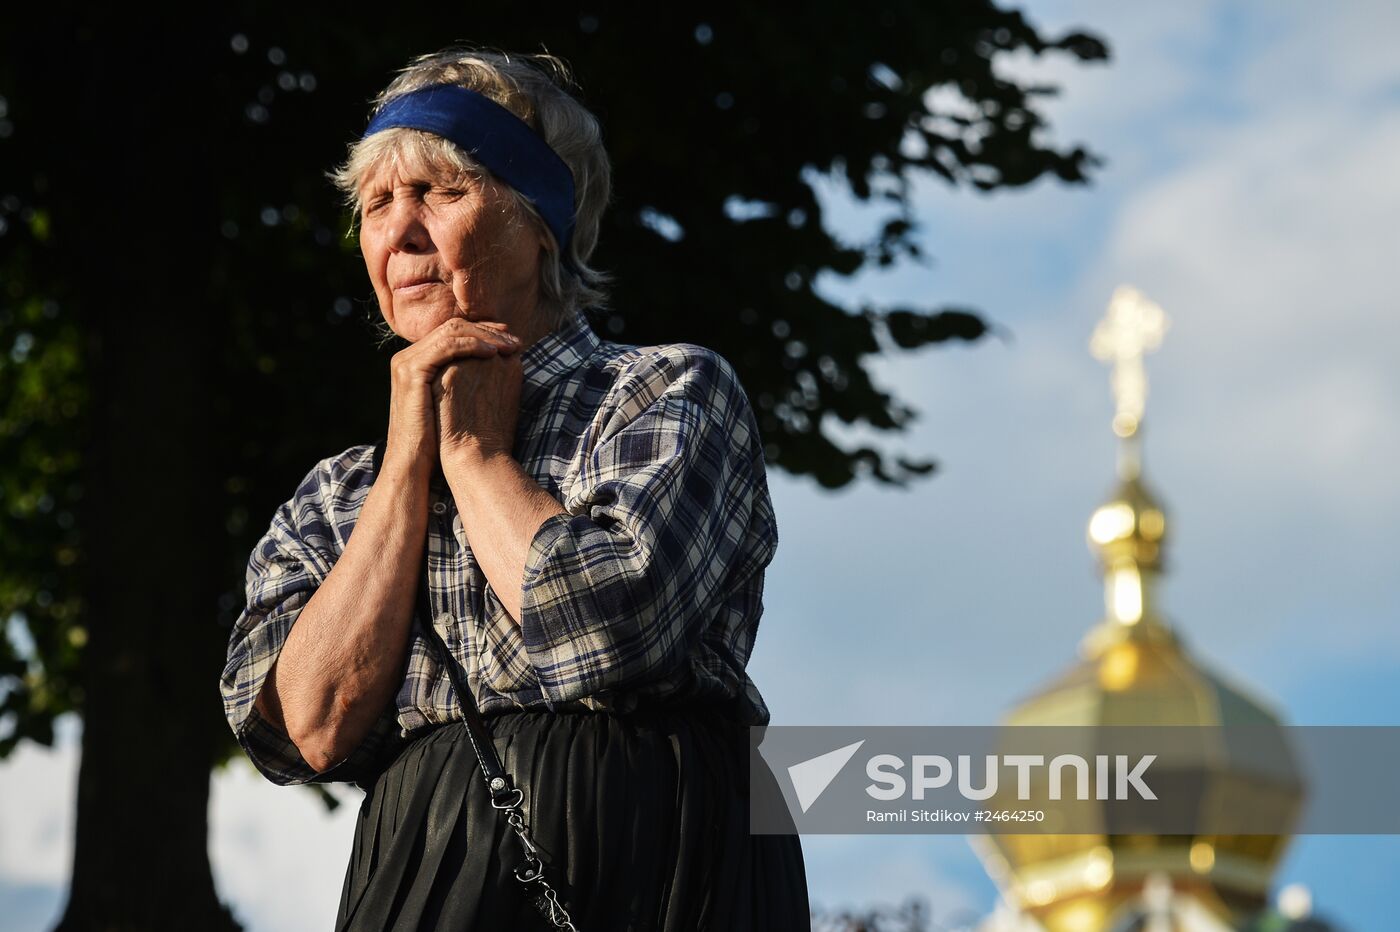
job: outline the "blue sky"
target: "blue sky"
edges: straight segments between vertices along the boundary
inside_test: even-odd
[[[1400,578],[1395,529],[1400,526],[1400,326],[1391,274],[1399,257],[1400,7],[1382,2],[1312,5],[1295,2],[1129,4],[1085,1],[1023,3],[1030,20],[1049,33],[1082,26],[1106,37],[1115,56],[1108,67],[1018,59],[1005,71],[1063,85],[1063,95],[1044,104],[1057,144],[1085,143],[1108,158],[1088,189],[1047,183],[987,196],[927,180],[916,187],[923,242],[936,263],[821,285],[851,302],[973,305],[1014,336],[903,355],[880,363],[877,378],[922,412],[912,432],[877,443],[942,462],[938,476],[904,492],[867,486],[830,493],[777,472],[771,478],[781,537],[751,671],[779,724],[989,723],[1075,658],[1077,641],[1100,616],[1102,592],[1083,529],[1114,480],[1108,372],[1088,354],[1087,341],[1116,284],[1131,282],[1164,307],[1172,321],[1162,349],[1148,359],[1151,388],[1145,424],[1146,475],[1169,509],[1168,572],[1162,606],[1193,651],[1301,724],[1400,724]],[[211,854],[220,891],[253,930],[322,928],[334,911],[350,843],[355,794],[330,818],[308,792],[270,786],[240,760],[213,781]],[[14,929],[42,929],[58,909],[71,855],[76,726],[70,722],[56,752],[27,748],[0,770],[0,911]],[[997,895],[965,839],[954,837],[806,837],[804,844],[814,902],[849,906],[923,895],[943,922],[989,913]],[[1393,878],[1400,873],[1400,838],[1323,836],[1295,840],[1278,880],[1307,884],[1319,912],[1359,932],[1393,928]],[[830,188],[828,226],[854,238],[875,220]]]

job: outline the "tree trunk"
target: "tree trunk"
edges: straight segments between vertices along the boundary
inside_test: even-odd
[[[84,329],[89,396],[81,521],[84,537],[85,616],[90,636],[83,657],[83,732],[71,890],[59,930],[232,930],[240,928],[216,895],[208,853],[208,802],[214,737],[224,728],[217,687],[225,634],[215,625],[222,515],[220,489],[209,487],[215,430],[207,403],[222,357],[207,315],[208,265],[192,257],[212,256],[219,216],[209,178],[219,170],[208,125],[211,64],[221,52],[206,29],[165,35],[150,22],[118,8],[88,13],[74,43],[47,42],[34,62],[54,89],[47,106],[63,111],[43,120],[54,133],[53,236],[72,264],[72,308]]]

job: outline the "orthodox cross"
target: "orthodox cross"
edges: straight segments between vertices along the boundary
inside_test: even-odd
[[[1097,325],[1090,340],[1090,351],[1096,358],[1112,365],[1111,385],[1117,405],[1112,427],[1119,437],[1127,438],[1135,434],[1142,419],[1147,395],[1147,381],[1143,360],[1144,354],[1158,348],[1168,325],[1168,320],[1163,310],[1132,287],[1124,285],[1115,290],[1105,316]]]

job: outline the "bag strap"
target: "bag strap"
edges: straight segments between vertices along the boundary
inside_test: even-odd
[[[494,808],[502,811],[508,824],[518,836],[524,849],[525,859],[514,869],[514,875],[526,888],[529,901],[557,929],[578,932],[557,892],[545,877],[545,865],[519,810],[524,801],[524,791],[515,785],[500,760],[473,693],[465,682],[456,662],[442,637],[433,625],[432,606],[428,577],[432,516],[429,516],[429,532],[426,536],[414,615],[447,671],[461,712],[469,741],[478,760]],[[377,479],[386,442],[374,446],[372,479]]]
[[[500,760],[472,692],[464,681],[461,673],[441,635],[432,622],[430,593],[428,587],[428,547],[425,541],[422,569],[419,575],[418,607],[415,614],[428,639],[439,655],[439,660],[447,670],[471,745],[481,764],[481,771],[492,799],[493,806],[502,807],[514,797],[522,793],[513,783]]]

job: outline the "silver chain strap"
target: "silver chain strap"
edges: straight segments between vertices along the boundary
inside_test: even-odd
[[[516,877],[532,895],[531,902],[557,929],[578,932],[557,893],[544,877],[544,866],[530,837],[523,818],[518,810],[524,799],[523,790],[516,786],[503,800],[497,800],[508,784],[472,692],[459,673],[457,664],[441,635],[431,622],[433,601],[427,573],[419,576],[418,612],[426,634],[441,657],[461,706],[464,727],[471,746],[480,763],[483,775],[492,774],[488,780],[492,806],[505,812],[507,821],[520,838],[526,854],[525,860],[514,871]],[[385,443],[375,446],[373,461],[376,478],[380,469]],[[432,547],[431,524],[425,545],[424,566],[429,565]],[[440,521],[444,535],[451,539],[447,518]]]
[[[519,808],[523,800],[523,790],[516,786],[511,802],[502,805],[492,799],[492,806],[506,812],[506,821],[517,834],[525,850],[525,859],[514,871],[515,877],[528,888],[532,883],[538,886],[549,906],[548,919],[556,928],[568,932],[578,932],[563,904],[559,901],[557,893],[544,877],[543,866]]]

